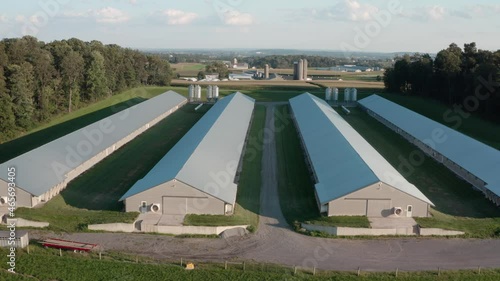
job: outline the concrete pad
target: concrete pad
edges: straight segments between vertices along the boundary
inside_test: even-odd
[[[164,215],[166,214],[162,215],[158,223],[158,225],[163,226],[182,226],[184,221],[185,215]]]
[[[143,221],[141,222],[150,225],[157,225],[160,220],[162,215],[161,214],[149,213],[141,213],[137,219],[137,221]]]
[[[375,229],[385,229],[408,228],[413,227],[418,224],[416,222],[413,218],[404,217],[390,216],[388,217],[382,217],[384,218],[376,217],[370,217],[368,218],[370,222],[371,227]]]

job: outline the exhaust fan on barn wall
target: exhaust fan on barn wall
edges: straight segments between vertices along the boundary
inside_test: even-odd
[[[394,207],[393,210],[393,214],[396,214],[394,215],[400,216],[403,212],[402,208],[400,207]]]
[[[154,203],[156,204],[152,204],[150,208],[150,211],[154,213],[158,213],[161,209],[161,207],[159,203]]]

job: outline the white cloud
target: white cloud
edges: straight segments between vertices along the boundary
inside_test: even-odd
[[[96,16],[96,21],[102,23],[116,23],[125,22],[129,20],[130,18],[127,14],[120,10],[111,7],[107,7],[100,10],[94,12],[95,18]]]
[[[352,21],[368,21],[373,19],[373,15],[379,12],[379,8],[370,4],[361,3],[357,0],[343,0],[332,6],[328,7],[311,9],[289,10],[289,14],[294,21],[297,20],[329,20]]]
[[[251,14],[246,13],[242,13],[238,11],[234,10],[227,10],[223,15],[223,20],[226,25],[250,25],[254,23],[254,19]]]
[[[435,6],[427,8],[427,14],[430,19],[435,20],[442,20],[446,14],[446,11],[444,7],[440,6]]]
[[[26,22],[26,17],[23,15],[16,15],[15,20],[15,21],[19,23],[23,23]]]
[[[199,17],[196,13],[189,12],[185,12],[180,10],[172,9],[168,9],[161,12],[162,15],[166,16],[168,25],[183,25],[192,23],[192,22]]]

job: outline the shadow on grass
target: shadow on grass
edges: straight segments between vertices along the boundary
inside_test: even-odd
[[[112,115],[120,111],[145,101],[146,99],[138,97],[96,111],[47,128],[21,137],[10,141],[0,145],[0,164],[34,149],[86,126],[96,122],[104,118]]]

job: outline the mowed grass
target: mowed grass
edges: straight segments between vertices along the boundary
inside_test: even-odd
[[[256,230],[258,226],[260,205],[260,194],[262,182],[261,174],[262,162],[263,129],[264,129],[266,109],[263,105],[256,105],[250,133],[243,164],[243,169],[239,180],[235,211],[234,215],[230,216],[196,215],[186,215],[184,222],[185,225],[218,226],[223,225],[252,225],[252,230]]]
[[[110,222],[132,222],[138,213],[127,213],[121,212],[124,204],[118,201],[123,194],[138,180],[144,177],[147,173],[178,141],[203,115],[209,107],[204,107],[204,111],[194,111],[195,105],[186,105],[147,131],[136,138],[74,180],[57,196],[40,208],[33,209],[21,208],[16,211],[16,216],[37,221],[46,221],[50,223],[52,230],[75,231],[85,230],[86,224],[92,224]]]
[[[260,281],[289,280],[338,280],[353,281],[362,280],[385,281],[393,280],[412,281],[431,281],[435,280],[452,281],[467,281],[471,280],[484,281],[495,281],[500,279],[500,270],[494,269],[469,270],[449,271],[441,269],[439,273],[437,271],[409,272],[399,270],[397,277],[395,272],[361,272],[360,276],[355,272],[345,272],[327,271],[316,269],[316,273],[313,277],[313,269],[298,267],[295,273],[293,267],[289,267],[270,264],[262,264],[246,261],[244,269],[242,264],[229,264],[226,270],[223,262],[217,263],[211,263],[194,261],[195,270],[186,270],[180,266],[178,260],[174,261],[156,260],[152,258],[132,256],[121,253],[103,253],[100,260],[98,253],[80,254],[64,251],[61,257],[57,249],[48,249],[35,245],[31,245],[30,255],[23,249],[16,251],[16,274],[7,273],[8,265],[5,261],[0,267],[0,280],[19,281],[46,280],[83,281],[106,280],[133,280],[137,281],[162,280],[170,280],[174,281],[191,280],[223,281],[230,280]],[[5,257],[8,253],[7,249],[1,248],[0,254]],[[192,260],[185,260],[186,263]]]
[[[403,138],[370,116],[360,109],[352,109],[351,114],[346,115],[341,110],[337,110],[351,126],[352,126],[393,166],[410,182],[417,186],[436,206],[431,211],[434,218],[416,218],[417,222],[424,227],[435,227],[465,231],[468,236],[482,238],[500,236],[500,210],[489,201],[479,192],[472,189],[471,185],[459,178],[445,167],[422,153],[419,149],[412,145]]]
[[[314,224],[329,226],[352,227],[369,227],[369,220],[365,217],[325,217],[320,215],[314,193],[314,183],[307,167],[297,131],[290,115],[290,109],[288,105],[284,105],[275,107],[275,124],[277,129],[275,133],[278,169],[278,189],[281,209],[288,223],[298,229],[301,222],[308,222]]]
[[[203,71],[205,70],[205,66],[204,64],[194,63],[178,63],[176,64],[171,64],[173,71],[183,77],[196,77],[199,71]]]

